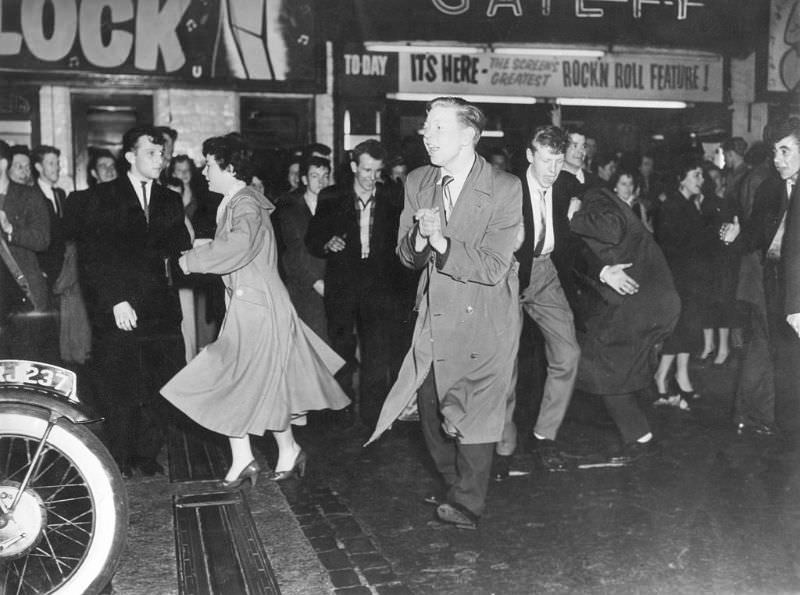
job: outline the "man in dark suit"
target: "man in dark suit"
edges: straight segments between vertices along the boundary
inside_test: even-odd
[[[585,251],[582,244],[569,229],[570,214],[580,207],[581,185],[569,171],[563,171],[565,152],[578,135],[581,144],[584,136],[574,132],[569,136],[557,126],[542,126],[535,130],[525,151],[530,165],[522,179],[525,238],[516,255],[520,265],[519,272],[522,308],[541,330],[547,363],[547,373],[538,418],[533,431],[532,442],[537,462],[541,467],[550,470],[565,469],[567,461],[554,442],[572,396],[580,354],[575,332],[575,321],[569,299],[577,299],[577,287],[574,281],[576,270],[610,286],[619,293],[635,292],[638,284],[624,273],[627,263],[605,266]],[[576,268],[580,256],[589,260]],[[574,155],[583,158],[581,148]]]
[[[387,321],[394,317],[393,276],[399,265],[394,250],[401,209],[399,196],[394,187],[378,183],[387,153],[379,141],[367,140],[354,147],[351,164],[352,178],[320,192],[316,214],[310,221],[305,242],[311,254],[327,260],[325,276],[325,305],[328,322],[328,335],[332,346],[347,363],[337,376],[344,390],[353,397],[352,375],[356,368],[355,356],[357,339],[361,361],[358,407],[363,421],[369,426],[375,423],[388,389],[393,337],[389,335]]]
[[[32,187],[13,182],[7,174],[12,155],[7,143],[0,141],[0,231],[17,265],[28,282],[36,309],[43,311],[48,308],[49,299],[46,281],[41,271],[36,253],[46,249],[50,241],[50,225],[46,206]],[[45,347],[27,329],[16,329],[27,336],[8,335],[8,331],[0,330],[0,357],[15,357],[33,359],[42,359],[41,349]],[[0,287],[0,325],[4,325],[9,312],[20,304],[24,296],[5,263],[1,262],[2,276]]]
[[[165,415],[159,410],[158,389],[178,370],[184,358],[180,330],[180,309],[176,290],[171,287],[174,264],[181,251],[190,248],[189,236],[185,226],[181,196],[156,183],[162,164],[162,136],[153,127],[141,126],[130,130],[123,136],[122,153],[128,172],[113,181],[97,185],[83,201],[82,212],[84,220],[78,245],[80,272],[93,332],[93,351],[109,426],[111,452],[123,472],[129,475],[134,464],[147,476],[163,470],[155,459],[162,445]]]
[[[273,217],[276,221],[278,230],[282,243],[281,258],[286,286],[293,304],[300,318],[319,336],[327,340],[327,322],[324,303],[326,260],[310,254],[305,244],[305,238],[309,223],[317,209],[319,192],[329,185],[330,162],[320,157],[310,157],[304,163],[301,169],[301,177],[303,186],[290,193],[277,209]]]
[[[800,435],[800,339],[800,241],[800,209],[798,205],[800,169],[800,118],[793,117],[777,124],[771,132],[773,141],[773,162],[781,180],[773,191],[780,199],[780,204],[785,207],[785,213],[767,252],[768,259],[780,240],[780,236],[783,231],[782,246],[778,249],[782,267],[780,271],[783,281],[783,311],[790,333],[785,324],[776,329],[773,347],[776,356],[775,369],[776,391],[776,416],[781,427],[796,438]],[[780,302],[776,309],[781,313]],[[767,297],[768,308],[771,300]]]
[[[36,183],[34,187],[47,208],[50,222],[50,243],[47,249],[38,254],[40,266],[47,279],[49,289],[52,293],[56,281],[61,271],[64,259],[65,247],[64,229],[62,223],[66,196],[64,190],[56,186],[60,175],[60,150],[55,147],[42,145],[33,149],[31,156]]]
[[[568,217],[559,215],[559,207],[570,202],[572,197],[568,195],[556,196],[554,185],[562,169],[565,154],[569,141],[567,136],[560,128],[553,126],[541,126],[535,130],[525,151],[530,165],[522,179],[523,195],[523,220],[525,228],[525,238],[517,253],[520,266],[519,271],[522,307],[540,329],[544,339],[547,362],[547,374],[537,422],[533,430],[533,442],[538,464],[547,470],[565,469],[566,461],[554,442],[572,395],[580,353],[575,333],[573,314],[565,295],[552,256],[557,245],[569,239]]]

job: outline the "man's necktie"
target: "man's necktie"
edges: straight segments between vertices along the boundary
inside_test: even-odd
[[[536,193],[539,207],[539,221],[536,232],[538,230],[537,240],[534,249],[534,256],[540,256],[545,244],[547,219],[545,196],[544,192],[540,190],[536,190],[535,193]]]
[[[54,201],[55,213],[58,218],[61,218],[63,215],[63,207],[60,192],[54,188]]]
[[[147,182],[143,181],[141,182],[142,190],[143,206],[144,212],[146,219],[149,224],[149,208],[147,192]]]
[[[442,178],[442,186],[443,198],[445,209],[445,221],[448,222],[450,218],[453,207],[452,197],[449,185],[451,184],[454,179],[454,177],[450,175],[444,175]]]

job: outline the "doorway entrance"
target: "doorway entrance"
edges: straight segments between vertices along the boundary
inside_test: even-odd
[[[153,98],[151,94],[142,94],[110,92],[108,93],[73,93],[71,100],[74,165],[74,176],[76,189],[84,189],[89,185],[87,168],[90,148],[107,149],[119,158],[123,134],[133,126],[143,124],[153,124]]]

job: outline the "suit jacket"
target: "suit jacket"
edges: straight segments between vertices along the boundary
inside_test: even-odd
[[[38,197],[43,201],[47,209],[50,226],[50,242],[48,248],[38,254],[40,266],[47,279],[51,291],[61,271],[64,259],[65,247],[65,239],[64,214],[66,195],[63,189],[53,188],[57,201],[60,205],[60,213],[56,212],[52,202],[46,197],[37,183],[34,188]]]
[[[461,432],[464,444],[494,442],[500,438],[505,418],[506,398],[512,388],[513,371],[516,361],[520,315],[518,300],[519,288],[512,251],[521,218],[521,190],[519,181],[514,175],[494,170],[482,157],[477,156],[449,219],[445,224],[439,167],[425,166],[414,170],[406,179],[405,202],[398,233],[397,253],[405,266],[423,271],[416,291],[419,310],[412,346],[403,363],[397,381],[388,395],[372,440],[385,430],[412,400],[432,364],[442,413],[449,425]],[[415,251],[416,224],[413,217],[417,209],[438,207],[449,246],[445,254],[436,256],[429,247],[420,252]]]
[[[323,299],[313,287],[316,282],[325,278],[326,261],[311,254],[305,244],[305,237],[312,214],[303,197],[303,191],[293,193],[283,200],[273,215],[282,244],[279,252],[285,283],[293,304],[301,318],[321,337],[327,337],[326,323]]]
[[[785,296],[784,309],[785,314],[792,314],[800,312],[800,208],[798,198],[800,194],[799,184],[795,183],[791,198],[787,197],[784,182],[781,194],[782,201],[788,200],[785,231],[781,253],[781,260],[783,271]]]
[[[78,245],[80,272],[88,309],[94,326],[113,325],[112,308],[119,303],[128,301],[136,312],[140,326],[149,320],[172,319],[179,315],[177,296],[171,289],[165,267],[165,258],[168,264],[176,263],[181,251],[190,248],[189,234],[184,224],[184,212],[180,195],[156,183],[152,184],[149,200],[149,224],[146,219],[135,191],[127,175],[123,175],[113,181],[97,185],[84,200],[81,240]],[[176,266],[171,266],[171,275],[175,274]]]
[[[340,294],[368,286],[377,290],[388,289],[392,284],[392,273],[398,266],[394,250],[401,209],[399,198],[395,188],[380,184],[376,184],[373,226],[370,237],[369,257],[362,263],[359,218],[360,214],[355,207],[356,196],[351,182],[341,186],[335,186],[324,189],[319,194],[316,214],[310,220],[305,238],[306,245],[311,255],[327,260],[325,277],[326,301]],[[344,238],[346,246],[341,252],[327,252],[323,246],[335,235]]]
[[[571,198],[581,196],[584,188],[573,174],[562,170],[552,186],[552,197],[554,245],[552,260],[558,271],[562,285],[571,285],[572,271],[576,253],[581,243],[575,238],[570,230],[567,215]],[[525,228],[525,238],[516,255],[520,265],[520,288],[528,288],[534,255],[535,233],[530,192],[527,181],[527,173],[520,177],[523,190],[522,211]]]
[[[4,210],[13,228],[11,238],[6,237],[10,251],[26,278],[36,301],[44,310],[48,303],[48,291],[46,282],[41,270],[36,253],[46,250],[50,242],[50,223],[47,208],[34,188],[10,181],[4,200],[0,204],[0,209]],[[2,310],[1,314],[5,315],[8,311],[21,296],[21,291],[9,274],[10,283],[2,283]]]

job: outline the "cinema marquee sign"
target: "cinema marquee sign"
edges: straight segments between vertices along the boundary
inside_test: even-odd
[[[664,99],[697,102],[721,102],[723,86],[723,64],[721,58],[660,55],[656,54],[615,54],[596,59],[550,58],[487,53],[483,54],[460,54],[413,53],[399,55],[398,74],[398,91],[411,93],[466,95],[477,94],[547,98],[566,97],[582,97],[616,99]]]
[[[619,9],[621,4],[629,6],[630,14],[636,19],[640,19],[649,5],[661,6],[665,4],[673,5],[675,9],[675,19],[680,20],[688,19],[689,9],[702,8],[706,2],[702,0],[672,0],[665,2],[658,0],[573,0],[574,16],[580,18],[603,18],[607,15],[604,6]],[[526,13],[526,7],[529,14],[538,12],[542,16],[551,16],[553,4],[562,0],[494,0],[488,0],[485,10],[485,16],[491,18],[497,16],[501,11],[517,17],[523,17]],[[481,10],[481,7],[473,6],[476,0],[430,0],[434,8],[443,14],[455,16],[465,14],[475,10]]]
[[[296,0],[287,4],[270,0],[0,0],[0,69],[9,71],[44,72],[54,75],[65,74],[79,80],[81,75],[138,75],[183,80],[206,84],[234,82],[271,87],[314,86],[320,75],[315,68],[318,45],[313,34],[311,0]],[[278,7],[284,7],[291,15],[279,14]],[[291,29],[284,24],[288,20],[293,24]]]

